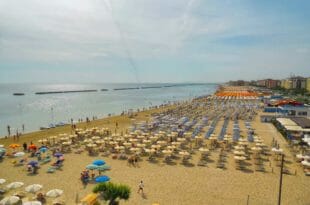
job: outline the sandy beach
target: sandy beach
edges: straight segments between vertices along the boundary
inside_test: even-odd
[[[18,191],[23,190],[26,185],[37,183],[43,185],[42,193],[55,188],[64,190],[64,194],[60,198],[68,204],[75,204],[76,197],[81,198],[91,192],[95,184],[89,183],[85,188],[79,179],[81,171],[95,159],[103,159],[112,169],[103,173],[110,177],[112,182],[126,184],[131,187],[132,192],[129,201],[121,201],[121,204],[207,204],[247,204],[276,204],[278,197],[280,169],[272,154],[264,157],[265,172],[256,171],[252,160],[246,160],[247,166],[246,171],[236,170],[233,152],[227,152],[225,165],[224,169],[217,168],[217,163],[221,150],[217,148],[210,150],[209,159],[207,166],[197,166],[200,155],[199,151],[194,149],[190,160],[191,166],[183,165],[181,159],[176,159],[173,164],[167,164],[162,157],[155,163],[149,162],[146,157],[141,157],[137,167],[129,166],[126,160],[113,159],[109,156],[91,156],[85,151],[80,154],[66,153],[63,167],[54,173],[45,173],[49,164],[41,165],[38,175],[28,176],[24,166],[17,167],[12,164],[13,158],[5,158],[0,164],[0,177],[8,181],[0,187],[14,181],[20,181],[25,183],[24,187],[17,189],[11,190],[5,195],[11,195]],[[260,137],[270,151],[272,142],[272,138],[276,139],[286,156],[287,167],[292,174],[283,176],[283,183],[282,204],[294,204],[303,205],[310,204],[310,180],[304,174],[301,166],[295,162],[294,156],[289,152],[288,144],[272,124],[261,123],[259,116],[263,113],[259,112],[251,123],[256,135]],[[77,125],[78,128],[105,127],[114,132],[116,121],[118,125],[117,133],[125,132],[132,123],[148,120],[153,112],[162,112],[165,107],[160,109],[141,112],[133,120],[125,116],[118,116],[97,120],[87,124],[83,123]],[[37,140],[62,133],[71,133],[71,126],[57,128],[23,135],[17,143],[22,144],[23,142],[39,144]],[[136,194],[140,180],[144,180],[145,188],[145,195]],[[241,135],[246,136],[245,120],[239,120]],[[218,134],[224,122],[222,117],[215,128],[215,133]],[[13,143],[12,139],[1,139],[0,144],[7,146]],[[227,130],[229,134],[233,133],[233,124],[229,122]],[[35,195],[27,193],[27,197],[31,199]],[[51,204],[53,199],[48,199],[47,204]],[[204,134],[208,127],[202,132]]]

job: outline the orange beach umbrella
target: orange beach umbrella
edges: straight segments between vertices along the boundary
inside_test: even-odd
[[[20,147],[20,145],[18,144],[10,144],[9,147],[14,149]]]

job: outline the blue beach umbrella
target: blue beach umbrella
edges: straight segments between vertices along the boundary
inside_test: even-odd
[[[64,155],[61,153],[55,153],[54,156],[58,158]]]
[[[100,166],[105,164],[105,161],[101,160],[96,160],[92,162],[94,163],[92,164],[99,166]]]
[[[49,149],[46,147],[42,147],[38,150],[42,153],[44,153]]]
[[[27,164],[30,165],[33,167],[34,167],[38,165],[38,162],[36,161],[31,161]]]
[[[109,177],[104,175],[105,176],[99,176],[95,178],[95,182],[100,183],[110,181],[110,178]]]
[[[90,170],[94,170],[98,168],[98,166],[94,164],[89,164],[91,165],[87,165],[86,168],[86,169]]]

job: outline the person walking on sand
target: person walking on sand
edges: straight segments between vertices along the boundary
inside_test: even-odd
[[[11,129],[9,124],[7,127],[8,135],[9,138],[11,134]]]
[[[140,193],[140,190],[143,195],[144,191],[143,193],[144,185],[142,179],[141,182],[139,184],[138,188],[138,192],[136,193]]]

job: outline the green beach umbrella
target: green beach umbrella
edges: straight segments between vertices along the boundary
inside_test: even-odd
[[[102,171],[110,170],[112,168],[110,166],[106,165],[100,165],[102,166],[98,166],[97,169],[97,170]]]
[[[86,166],[86,169],[90,170],[94,170],[98,168],[98,166],[93,164],[90,164]]]

